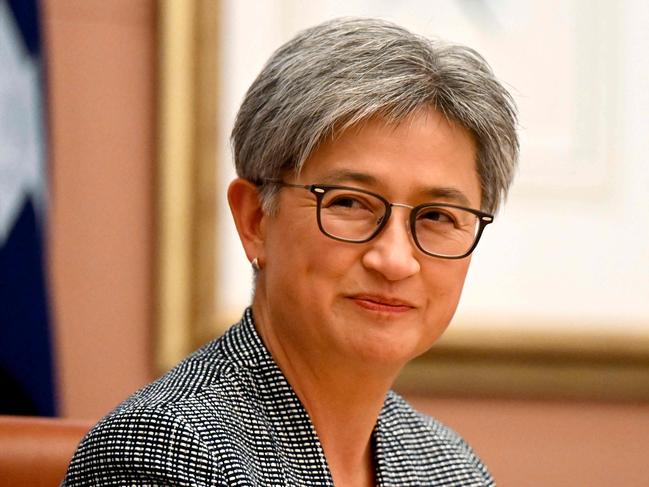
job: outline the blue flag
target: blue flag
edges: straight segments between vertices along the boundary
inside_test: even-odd
[[[43,233],[46,216],[46,170],[44,145],[44,105],[38,0],[0,0],[0,414],[24,414],[50,416],[56,415],[55,387],[50,324],[48,312]]]

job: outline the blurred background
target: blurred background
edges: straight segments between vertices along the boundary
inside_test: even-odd
[[[233,322],[249,302],[251,274],[228,214],[224,190],[234,175],[228,139],[234,115],[247,88],[274,49],[305,27],[336,16],[376,16],[392,20],[421,34],[469,45],[484,55],[520,105],[521,167],[508,200],[475,254],[457,316],[443,340],[405,370],[396,387],[422,409],[446,422],[469,440],[503,486],[649,486],[649,296],[649,68],[649,6],[646,2],[474,0],[356,0],[311,2],[295,0],[0,0],[0,346],[1,414],[26,414],[95,420]]]

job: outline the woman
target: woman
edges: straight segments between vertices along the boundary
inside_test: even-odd
[[[276,51],[246,94],[232,134],[238,178],[230,184],[228,199],[241,241],[255,271],[255,291],[251,308],[223,337],[196,352],[163,377],[135,394],[100,422],[82,442],[70,466],[64,485],[193,485],[486,486],[494,484],[487,470],[463,439],[433,419],[416,412],[389,388],[404,364],[427,350],[444,331],[456,310],[472,252],[510,184],[518,153],[514,104],[482,58],[470,49],[424,39],[385,21],[334,20],[305,31]]]

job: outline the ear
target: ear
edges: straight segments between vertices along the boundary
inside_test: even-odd
[[[237,178],[230,183],[227,194],[229,204],[238,233],[249,262],[256,258],[262,260],[265,258],[264,251],[264,227],[263,223],[265,216],[262,209],[257,186],[245,179]]]

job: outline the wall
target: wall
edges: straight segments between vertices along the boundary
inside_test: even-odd
[[[558,487],[573,486],[606,487],[614,486],[643,487],[649,485],[649,465],[646,461],[646,453],[649,446],[649,410],[646,404],[534,400],[534,401],[496,399],[470,400],[454,398],[436,398],[411,396],[411,402],[418,408],[436,417],[463,435],[488,466],[499,487]]]
[[[97,418],[151,378],[151,356],[154,162],[155,142],[155,2],[142,0],[47,0],[43,2],[49,88],[50,132],[50,205],[49,240],[52,296],[58,355],[61,413],[65,416],[79,418]]]
[[[152,326],[155,166],[155,0],[44,0],[50,91],[51,214],[49,244],[63,416],[96,419],[127,395],[151,379]],[[592,487],[618,485],[629,487],[649,485],[649,473],[645,459],[649,444],[649,415],[646,404],[507,400],[493,399],[413,397],[415,405],[436,416],[464,435],[489,465],[500,487],[587,485]]]
[[[640,1],[610,2],[603,0],[538,0],[526,2],[450,2],[443,0],[312,2],[277,0],[260,3],[250,0],[223,0],[221,38],[223,57],[220,135],[221,157],[232,175],[227,139],[240,100],[272,51],[301,29],[337,16],[377,16],[400,24],[418,33],[468,45],[481,52],[513,95],[520,109],[521,160],[507,203],[487,229],[474,255],[460,306],[449,333],[483,331],[506,334],[577,331],[627,338],[630,343],[639,336],[648,339],[649,307],[649,248],[646,244],[648,227],[637,223],[649,220],[649,166],[645,163],[649,145],[648,92],[649,4]],[[228,317],[250,300],[250,264],[241,250],[225,204],[221,204],[219,282],[229,283],[216,291]],[[228,181],[225,177],[221,187],[224,195]]]

